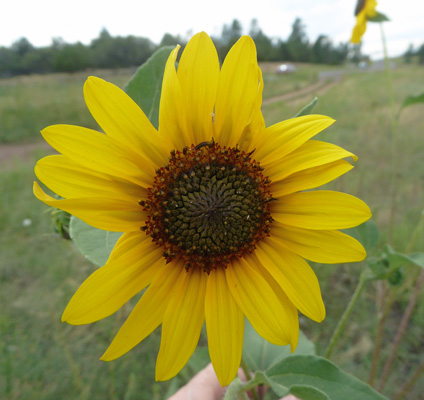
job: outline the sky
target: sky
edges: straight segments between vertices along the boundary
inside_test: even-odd
[[[80,42],[87,44],[97,37],[102,29],[106,28],[112,36],[123,36],[132,35],[150,38],[153,42],[158,43],[166,32],[188,39],[193,34],[202,30],[211,35],[220,35],[223,24],[230,24],[234,18],[240,20],[247,34],[252,19],[256,18],[262,31],[269,37],[286,40],[290,34],[292,25],[296,17],[302,18],[308,38],[313,41],[321,34],[328,35],[334,44],[348,41],[355,21],[353,13],[357,0],[215,0],[211,1],[193,0],[148,0],[73,0],[69,2],[58,0],[10,0],[0,9],[0,46],[9,46],[20,37],[25,37],[36,47],[50,45],[54,37],[62,37],[66,43]],[[417,48],[424,43],[424,8],[421,0],[379,0],[377,10],[387,15],[392,20],[384,24],[384,31],[388,45],[389,56],[395,56],[404,53],[410,44]],[[379,24],[369,24],[363,40],[362,52],[376,59],[382,56],[381,34]]]

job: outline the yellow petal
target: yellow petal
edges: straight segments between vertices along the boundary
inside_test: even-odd
[[[147,163],[130,151],[123,150],[115,140],[101,133],[85,128],[67,125],[54,125],[46,128],[41,132],[45,140],[56,150],[82,166],[97,171],[124,179],[147,188],[151,186],[153,182],[154,172],[154,167],[152,163]]]
[[[257,257],[286,294],[292,303],[305,315],[315,321],[320,322],[325,318],[325,308],[322,299],[318,281],[313,271],[306,261],[292,252],[281,247],[281,242],[272,238],[266,238],[254,252]]]
[[[58,195],[65,198],[86,197],[94,197],[117,198],[137,202],[143,198],[147,198],[147,190],[130,182],[126,182],[117,178],[83,167],[66,157],[61,155],[52,155],[44,158],[38,161],[35,167],[35,173],[38,179],[42,182]]]
[[[353,29],[351,39],[351,43],[355,44],[359,44],[361,40],[361,39],[364,34],[366,30],[366,14],[364,10],[357,15],[356,20],[356,24]]]
[[[221,70],[216,102],[215,113],[215,132],[217,140],[221,145],[235,147],[240,141],[242,135],[246,128],[252,121],[252,115],[257,104],[258,92],[261,87],[260,83],[261,73],[257,64],[257,60],[255,44],[250,37],[244,36],[230,49],[225,59]]]
[[[292,354],[295,351],[298,343],[299,335],[299,320],[298,311],[281,287],[264,266],[261,260],[257,256],[255,252],[244,257],[248,263],[255,268],[255,269],[268,283],[276,295],[278,300],[286,313],[282,318],[284,318],[284,322],[290,331],[291,337],[290,345]]]
[[[213,43],[209,36],[206,33],[202,32],[195,35],[189,42],[183,52],[178,67],[177,75],[181,90],[182,99],[186,110],[190,110],[186,114],[185,128],[188,135],[193,139],[196,144],[212,139],[213,133],[213,117],[215,100],[220,70],[217,52]]]
[[[156,380],[166,380],[171,378],[177,374],[184,366],[193,353],[197,345],[199,339],[202,326],[205,319],[205,313],[204,306],[207,274],[197,268],[185,272],[183,268],[181,271],[181,279],[175,282],[173,290],[169,295],[169,302],[163,318],[161,343],[156,365]]]
[[[226,281],[225,271],[221,268],[217,268],[210,273],[207,283],[205,302],[205,313],[209,352],[212,363],[218,379],[222,386],[228,385],[235,377],[239,368],[241,359],[243,342],[244,324],[244,316],[231,294]]]
[[[152,333],[161,324],[169,299],[169,293],[171,293],[179,275],[181,275],[183,266],[172,262],[166,265],[163,261],[163,266],[159,267],[156,272],[153,281],[136,305],[106,351],[100,359],[104,361],[111,361],[121,356],[126,353]]]
[[[337,231],[312,230],[308,229],[298,228],[291,226],[285,226],[275,221],[271,226],[271,236],[280,239],[290,250],[311,261],[322,263],[342,263],[362,261],[366,256],[366,252],[362,245],[355,239],[341,232]]]
[[[267,174],[273,182],[279,181],[296,172],[326,164],[348,157],[352,157],[357,160],[356,156],[350,152],[340,147],[333,144],[319,141],[310,140],[297,149],[283,158],[276,157],[271,163],[269,157],[267,162],[261,162],[261,166],[265,168],[265,174]]]
[[[147,215],[138,203],[120,199],[88,197],[89,198],[77,198],[61,200],[57,200],[43,192],[37,182],[34,182],[33,191],[35,196],[46,204],[53,207],[66,211],[98,229],[120,232],[138,231],[143,225]]]
[[[165,264],[162,254],[162,250],[152,242],[150,237],[139,231],[124,234],[118,241],[107,263],[88,277],[79,288],[70,301],[63,314],[62,320],[74,325],[88,324],[106,317],[112,314],[135,295],[145,288],[151,281],[161,266]]]
[[[227,283],[236,302],[241,310],[249,320],[256,331],[269,342],[278,345],[286,345],[291,343],[292,339],[292,330],[287,322],[291,319],[287,316],[288,310],[284,308],[272,288],[263,276],[243,258],[232,261],[226,270]]]
[[[333,161],[333,162],[293,173],[284,179],[276,182],[272,181],[271,186],[271,192],[274,197],[280,197],[292,193],[319,187],[337,178],[352,169],[354,167],[348,162],[343,160]]]
[[[162,85],[159,113],[159,132],[161,136],[167,136],[175,149],[182,150],[184,146],[189,146],[194,143],[194,138],[187,134],[185,127],[186,115],[186,110],[183,103],[180,85],[177,76],[175,65],[176,60],[180,46],[178,46],[170,55],[166,63]]]
[[[266,128],[262,135],[258,136],[256,141],[253,145],[256,149],[254,156],[256,160],[260,161],[262,166],[277,159],[281,159],[299,147],[312,137],[331,125],[335,122],[333,119],[322,115],[308,115],[283,121]]]
[[[132,149],[145,159],[149,160],[155,164],[156,168],[161,167],[167,163],[169,152],[172,149],[170,143],[167,143],[167,138],[159,135],[144,113],[139,107],[126,93],[116,86],[97,77],[89,77],[84,86],[84,95],[86,104],[91,113],[105,133],[119,142],[127,148]]]
[[[372,216],[369,207],[361,200],[351,195],[343,193],[331,191],[322,190],[316,191],[296,193],[282,197],[271,204],[271,213],[274,219],[283,224],[301,228],[323,230],[345,229],[356,226],[366,221]]]

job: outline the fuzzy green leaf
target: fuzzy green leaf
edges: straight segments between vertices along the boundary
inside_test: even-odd
[[[330,400],[330,399],[327,395],[327,394],[316,388],[312,386],[305,385],[301,385],[297,386],[293,385],[290,389],[290,394],[291,394],[303,400]]]
[[[381,22],[390,21],[390,19],[384,14],[379,12],[378,11],[374,17],[367,17],[367,20],[371,22]]]
[[[243,352],[243,357],[251,371],[263,371],[271,367],[290,355],[290,346],[280,346],[274,345],[268,342],[257,333],[246,318],[245,324],[245,328]],[[294,354],[315,354],[315,345],[300,331],[298,346]]]
[[[317,103],[318,101],[318,97],[315,97],[313,100],[302,109],[294,116],[295,118],[298,117],[310,114]]]
[[[159,107],[162,83],[165,66],[170,53],[174,48],[170,46],[166,46],[157,50],[143,65],[139,67],[134,75],[126,85],[124,89],[127,94],[139,105],[155,128],[158,128],[159,114]]]
[[[385,253],[389,262],[391,268],[395,268],[405,264],[411,263],[424,269],[424,253],[416,252],[408,255],[395,251],[390,245],[386,245],[385,249]]]
[[[302,398],[302,400],[321,399],[335,400],[346,399],[377,400],[387,400],[387,398],[378,393],[367,384],[352,376],[340,370],[335,364],[324,358],[311,355],[294,355],[284,359],[275,365],[266,372],[268,378],[290,389],[290,393],[296,394]],[[316,397],[312,397],[315,393]]]
[[[98,266],[103,266],[106,262],[117,241],[122,234],[119,232],[111,232],[98,229],[91,226],[72,215],[70,223],[70,236],[76,246],[87,259]]]

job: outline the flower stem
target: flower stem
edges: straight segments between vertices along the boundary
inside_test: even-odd
[[[342,316],[338,323],[336,328],[332,336],[328,347],[326,353],[326,358],[330,358],[334,348],[339,339],[342,332],[352,312],[354,307],[360,296],[367,280],[365,277],[365,272],[362,272],[360,276],[359,281],[355,290],[355,291]]]
[[[247,381],[249,381],[252,379],[251,374],[247,365],[247,364],[242,356],[240,365],[245,375]],[[259,400],[257,389],[258,388],[255,388],[251,390],[251,392],[252,398],[255,400]]]

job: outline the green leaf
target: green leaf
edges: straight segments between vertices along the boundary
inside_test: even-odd
[[[126,85],[124,89],[127,94],[139,105],[155,128],[158,128],[159,114],[159,106],[161,91],[163,76],[166,63],[170,53],[175,48],[170,46],[166,46],[157,50],[143,65],[139,67],[134,75]]]
[[[381,22],[390,21],[390,19],[384,14],[379,12],[378,11],[374,17],[367,17],[367,20],[371,22]]]
[[[91,226],[72,215],[70,225],[70,236],[76,246],[87,259],[98,266],[103,266],[106,262],[111,252],[122,233],[118,232],[111,232],[98,229]]]
[[[421,93],[421,94],[414,96],[415,95],[410,95],[407,97],[405,99],[401,107],[401,109],[402,109],[408,106],[420,103],[424,103],[424,93]]]
[[[380,233],[379,235],[379,230],[376,224],[371,220],[369,220],[364,223],[356,227],[346,230],[346,233],[354,237],[363,245],[367,252],[371,251],[376,245],[379,239]]]
[[[263,371],[269,368],[273,365],[279,362],[290,355],[290,346],[280,346],[274,345],[268,342],[257,333],[246,318],[245,325],[245,329],[243,351],[243,357],[251,371]],[[315,346],[300,330],[299,341],[296,351],[292,354],[315,354]]]
[[[385,253],[389,262],[391,269],[396,268],[408,263],[411,263],[424,269],[424,253],[415,252],[408,255],[395,251],[388,243],[385,247]]]
[[[320,399],[337,400],[343,399],[378,400],[387,400],[387,398],[378,393],[367,384],[354,377],[340,370],[335,364],[324,358],[311,355],[294,355],[284,359],[267,371],[266,376],[281,385],[288,387],[291,393],[296,392],[299,396],[302,392],[302,400]],[[322,397],[313,397],[314,390],[317,395]]]
[[[318,101],[318,97],[315,97],[313,100],[302,109],[294,116],[295,118],[298,117],[310,114],[317,103]]]
[[[314,387],[306,385],[297,386],[293,385],[290,390],[290,394],[291,394],[303,400],[330,400],[330,398],[325,393],[318,389]]]

